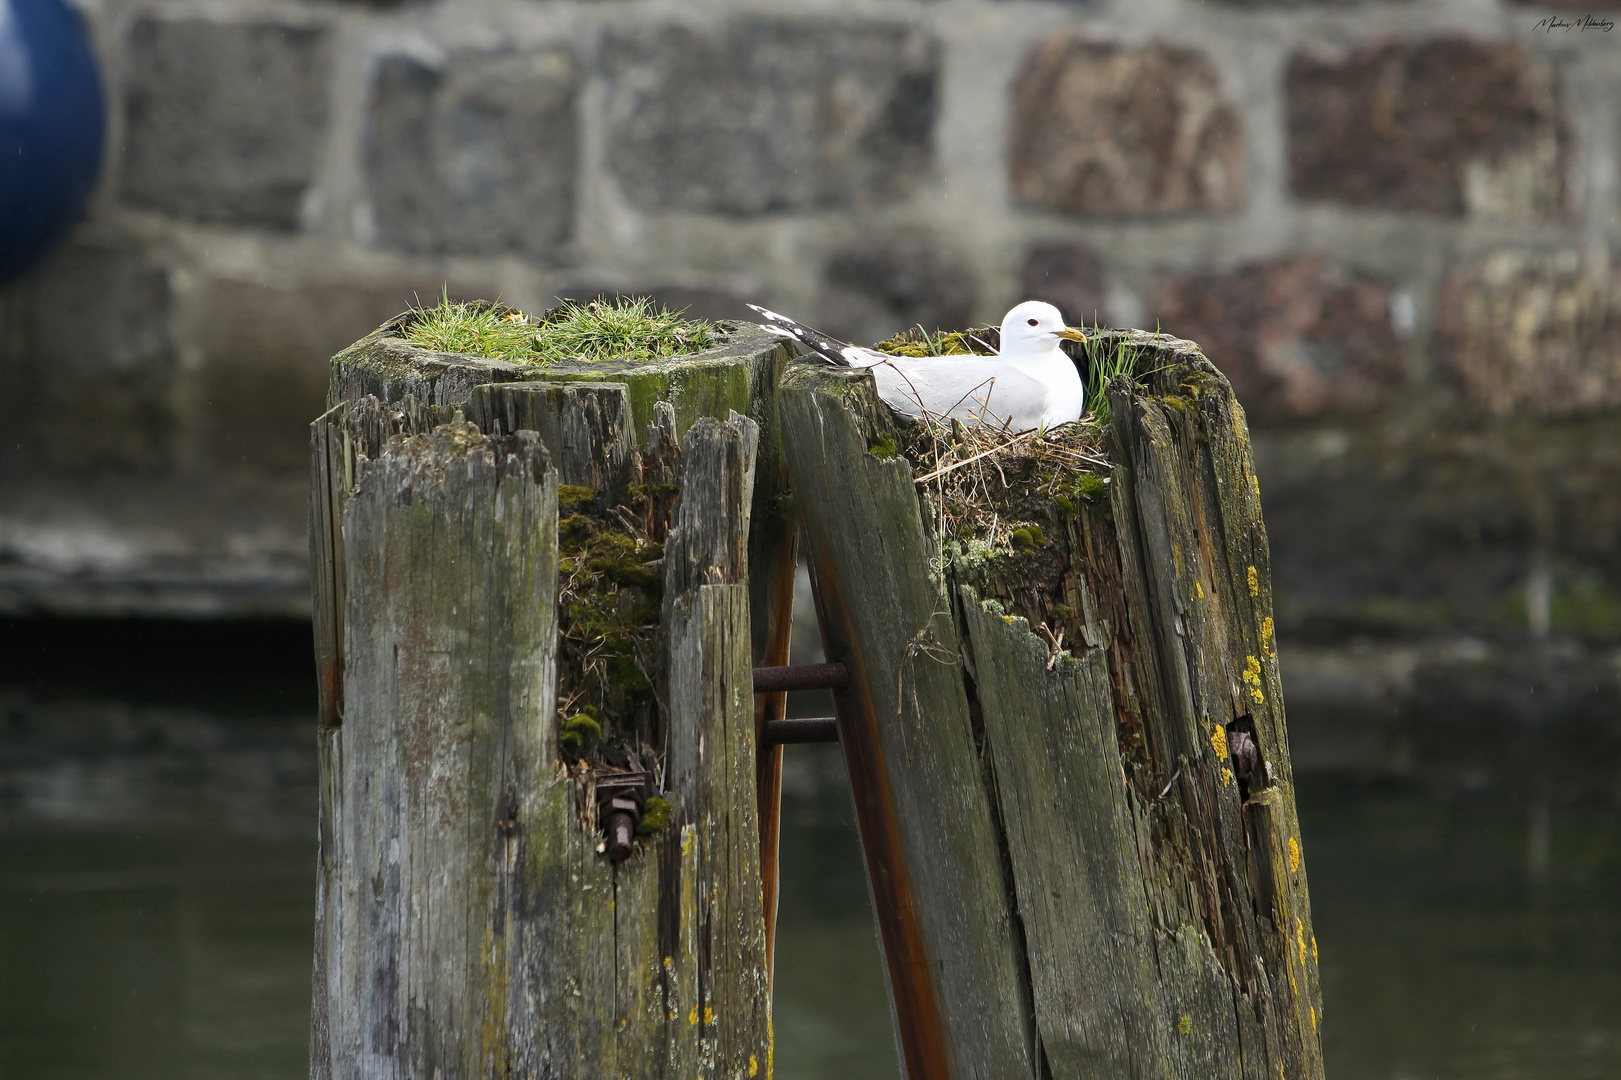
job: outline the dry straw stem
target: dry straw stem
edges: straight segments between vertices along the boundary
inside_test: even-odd
[[[1109,465],[1104,447],[1107,429],[1090,417],[1046,431],[1034,430],[1016,434],[930,418],[907,426],[901,432],[899,450],[911,462],[931,506],[942,551],[955,543],[963,554],[1027,550],[1045,545],[1044,531],[1055,515],[1075,514],[1083,502],[1097,499],[1107,491]]]

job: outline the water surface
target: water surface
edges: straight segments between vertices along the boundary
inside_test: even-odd
[[[315,766],[307,628],[0,625],[0,1076],[54,1080],[287,1080],[306,1076],[314,855]],[[1296,777],[1324,984],[1324,1047],[1332,1080],[1556,1080],[1621,1076],[1621,766],[1614,731],[1499,731],[1451,728],[1424,732],[1403,774],[1319,770]],[[898,1076],[889,1015],[846,784],[836,747],[787,748],[775,1026],[777,1075],[785,1080],[873,1080]],[[1296,740],[1329,720],[1293,716]]]

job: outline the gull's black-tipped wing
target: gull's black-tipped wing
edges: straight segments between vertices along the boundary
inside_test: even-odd
[[[833,365],[864,368],[874,366],[890,358],[886,354],[840,341],[794,320],[759,306],[750,304],[748,306],[763,317],[762,327],[768,332],[798,341],[809,349],[815,357]]]

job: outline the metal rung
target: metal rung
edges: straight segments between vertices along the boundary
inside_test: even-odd
[[[753,669],[753,688],[755,693],[780,692],[801,690],[840,689],[849,683],[849,675],[844,663],[824,663],[818,664],[772,667],[757,667]]]
[[[837,743],[839,738],[835,717],[818,717],[771,720],[764,724],[761,739],[762,746],[768,747],[774,745],[816,743]]]

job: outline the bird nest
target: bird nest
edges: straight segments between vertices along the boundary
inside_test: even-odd
[[[944,417],[930,417],[900,426],[897,436],[881,435],[871,450],[880,457],[906,456],[933,519],[940,551],[948,561],[985,559],[1008,553],[1036,555],[1046,548],[1049,531],[1107,497],[1112,467],[1106,448],[1110,421],[1105,385],[1118,375],[1135,373],[1138,350],[1113,338],[1105,344],[1098,328],[1091,329],[1087,344],[1064,342],[1065,351],[1086,372],[1089,410],[1080,420],[1048,430],[1023,432],[963,424]],[[995,326],[930,334],[918,327],[875,344],[877,350],[907,356],[953,355],[997,350],[1000,334]]]
[[[902,455],[911,463],[917,484],[935,528],[940,550],[947,560],[994,558],[1006,554],[1038,554],[1048,546],[1048,531],[1081,513],[1088,505],[1107,501],[1112,466],[1106,452],[1107,427],[1090,413],[1081,420],[1046,431],[1013,432],[927,418],[900,429],[898,441],[873,447],[878,456]]]

